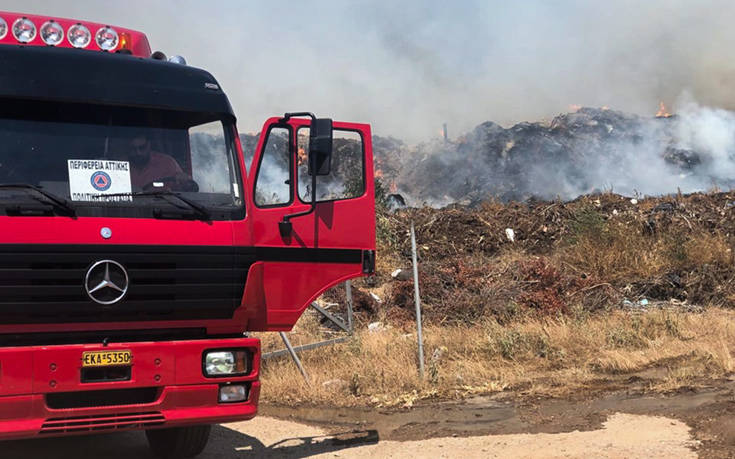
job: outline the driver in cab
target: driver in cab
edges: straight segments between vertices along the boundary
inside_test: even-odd
[[[189,188],[185,185],[192,183],[191,178],[183,172],[177,161],[171,156],[153,150],[149,138],[142,135],[131,139],[128,158],[131,165],[131,183],[134,188],[139,189],[178,188]]]

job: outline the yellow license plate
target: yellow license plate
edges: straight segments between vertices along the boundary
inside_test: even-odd
[[[121,351],[97,351],[83,352],[82,359],[82,366],[85,367],[110,366],[131,365],[132,361],[132,353],[128,350],[123,350]]]

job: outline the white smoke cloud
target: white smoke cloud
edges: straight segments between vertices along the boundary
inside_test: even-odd
[[[735,109],[735,51],[734,2],[727,0],[660,0],[560,1],[531,0],[516,2],[470,0],[455,2],[432,0],[379,1],[369,0],[294,2],[281,3],[265,2],[171,0],[111,2],[79,0],[73,2],[4,0],[3,9],[95,20],[146,31],[153,47],[169,54],[183,54],[192,65],[206,68],[218,78],[232,100],[242,132],[258,131],[264,118],[290,110],[311,110],[320,115],[374,124],[374,132],[417,142],[436,136],[445,121],[453,138],[488,119],[507,125],[520,121],[548,118],[565,111],[569,105],[602,106],[642,114],[654,113],[660,99],[671,105],[686,88],[705,106]]]
[[[681,148],[694,150],[701,153],[706,160],[703,169],[715,179],[726,180],[735,180],[735,126],[735,112],[722,109],[702,106],[695,101],[690,93],[684,93],[679,100],[680,111],[675,136],[677,145]]]
[[[434,206],[442,206],[452,202],[483,199],[490,195],[506,199],[522,200],[531,197],[573,199],[580,195],[606,190],[628,195],[660,195],[681,192],[705,191],[713,188],[730,189],[735,185],[735,112],[705,106],[696,102],[690,93],[683,93],[678,99],[679,113],[669,118],[637,115],[611,110],[585,108],[578,112],[559,116],[551,122],[524,123],[505,129],[491,123],[481,125],[458,140],[447,142],[436,141],[420,144],[404,155],[396,183],[413,205],[424,203]]]
[[[376,134],[404,139],[413,144],[438,137],[443,122],[448,122],[450,138],[455,139],[487,119],[509,126],[524,120],[550,119],[572,104],[595,107],[603,106],[640,115],[652,115],[662,99],[680,116],[665,133],[659,123],[647,123],[636,139],[615,139],[616,144],[590,145],[587,156],[609,152],[615,159],[581,170],[539,163],[525,171],[530,190],[569,197],[603,187],[626,193],[655,194],[706,189],[716,185],[727,187],[735,172],[734,145],[735,73],[735,2],[724,0],[660,0],[560,1],[528,0],[523,2],[410,0],[401,2],[365,0],[318,0],[306,3],[170,0],[105,3],[89,0],[71,2],[4,0],[3,9],[92,20],[146,31],[153,47],[170,54],[183,54],[191,64],[212,71],[229,95],[242,132],[258,131],[264,118],[293,110],[308,110],[338,119],[371,123]],[[697,151],[703,163],[690,170],[680,170],[662,159],[661,150],[666,147]],[[470,175],[497,173],[475,164],[457,180],[482,181]]]

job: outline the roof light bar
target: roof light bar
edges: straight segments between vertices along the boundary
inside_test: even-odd
[[[29,43],[36,37],[37,33],[36,27],[34,23],[29,19],[25,17],[21,17],[16,20],[13,24],[12,28],[12,32],[17,41],[21,43]]]
[[[0,17],[0,39],[4,39],[7,34],[8,28],[7,23],[4,19]]]
[[[112,28],[108,26],[104,26],[98,30],[95,36],[95,41],[99,48],[105,51],[111,51],[115,49],[118,45],[119,41],[119,37],[117,32]]]
[[[175,55],[168,58],[169,62],[182,65],[186,65],[187,63],[184,57],[179,55]]]
[[[61,43],[64,37],[64,31],[62,26],[58,23],[50,19],[41,26],[40,31],[41,38],[46,45],[55,46]]]
[[[67,35],[68,40],[71,45],[76,48],[86,48],[90,44],[91,40],[91,33],[87,27],[80,23],[77,23],[69,28]]]

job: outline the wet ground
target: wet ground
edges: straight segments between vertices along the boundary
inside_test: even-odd
[[[261,411],[264,415],[308,423],[331,432],[348,431],[375,431],[381,440],[409,441],[443,437],[463,437],[492,435],[560,433],[576,431],[594,431],[602,428],[604,422],[616,413],[664,417],[683,422],[691,429],[692,438],[698,442],[696,449],[699,457],[735,457],[735,382],[730,380],[711,382],[665,395],[646,395],[638,391],[634,393],[622,391],[596,394],[582,393],[575,397],[560,399],[515,399],[506,395],[491,397],[480,397],[459,402],[426,403],[407,411],[401,411],[358,408],[326,408],[322,407],[298,408],[267,406]]]
[[[346,408],[263,406],[260,417],[252,421],[217,426],[202,458],[281,457],[308,457],[318,455],[329,457],[477,457],[536,456],[591,457],[735,457],[735,381],[712,381],[704,387],[683,390],[663,397],[622,392],[593,395],[582,393],[577,397],[562,399],[529,399],[517,396],[480,397],[460,402],[435,402],[400,411],[362,408]],[[2,446],[1,458],[57,458],[102,457],[110,459],[133,458],[150,458],[143,434],[138,431],[106,435],[6,442]]]

